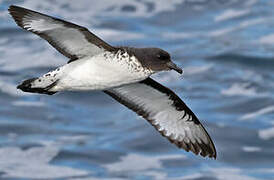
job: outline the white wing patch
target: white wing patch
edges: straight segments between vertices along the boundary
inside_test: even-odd
[[[63,25],[60,23],[54,22],[51,18],[47,18],[43,16],[36,15],[32,13],[30,13],[22,18],[23,28],[29,31],[38,32],[42,32],[50,30],[54,30],[59,28],[63,28]]]
[[[181,100],[178,96],[175,95],[172,91],[161,85],[149,78],[141,83],[137,83],[123,86],[106,91],[106,93],[110,95],[118,101],[134,111],[138,114],[142,116],[146,119],[164,136],[168,138],[171,142],[175,143],[178,147],[183,148],[188,151],[190,150],[196,154],[199,154],[203,156],[207,156],[216,158],[216,151],[211,139],[206,131],[192,112]]]
[[[9,11],[12,16],[18,25],[23,28],[38,35],[42,38],[46,40],[61,53],[67,57],[73,60],[78,59],[85,56],[92,56],[96,55],[105,51],[111,51],[115,49],[96,36],[90,32],[84,27],[59,19],[37,12],[16,6],[10,6]]]

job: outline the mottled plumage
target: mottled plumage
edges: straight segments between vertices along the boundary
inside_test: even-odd
[[[216,158],[216,151],[213,143],[210,137],[196,116],[176,94],[166,87],[151,79],[149,76],[156,72],[172,70],[182,73],[182,69],[180,68],[171,61],[169,53],[159,48],[114,47],[108,44],[90,32],[87,28],[56,18],[17,6],[10,6],[9,11],[15,21],[20,27],[36,34],[47,41],[62,54],[70,59],[68,63],[40,77],[26,80],[17,87],[25,92],[38,93],[52,95],[57,92],[61,91],[76,90],[102,90],[113,98],[149,121],[162,135],[166,137],[180,148],[205,156]]]

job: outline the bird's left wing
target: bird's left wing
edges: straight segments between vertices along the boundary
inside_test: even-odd
[[[13,5],[9,7],[9,11],[12,16],[17,24],[24,29],[36,34],[42,38],[46,40],[55,48],[66,57],[70,58],[70,62],[78,59],[84,56],[92,56],[96,55],[105,51],[112,51],[116,49],[111,46],[92,33],[86,28],[63,20],[56,18],[37,12],[24,8]]]
[[[216,158],[216,151],[213,143],[210,137],[202,125],[194,114],[176,94],[169,89],[150,78],[147,79],[138,83],[131,84],[111,89],[103,92],[108,94],[119,102],[132,110],[150,122],[162,135],[166,137],[180,148],[193,152],[197,155],[207,156]]]

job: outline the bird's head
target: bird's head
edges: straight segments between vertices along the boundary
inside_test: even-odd
[[[169,53],[161,49],[157,48],[138,48],[134,49],[134,54],[144,67],[147,67],[154,71],[161,71],[174,70],[181,74],[182,74],[183,70],[174,63],[171,60]]]

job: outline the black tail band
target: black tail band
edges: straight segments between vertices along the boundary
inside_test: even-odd
[[[38,79],[39,78],[32,78],[27,80],[26,80],[22,82],[23,83],[19,85],[18,84],[17,89],[19,89],[25,92],[36,93],[43,94],[52,95],[56,93],[57,92],[52,91],[48,91],[57,84],[57,81],[54,82],[48,86],[44,88],[32,88],[31,85],[32,82]]]

